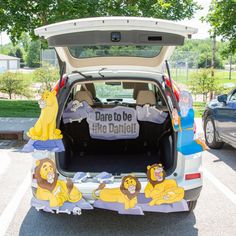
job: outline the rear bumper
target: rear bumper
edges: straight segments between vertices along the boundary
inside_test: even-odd
[[[184,199],[188,201],[196,201],[198,198],[202,189],[202,187],[198,187],[193,189],[187,190],[185,190],[185,194]]]

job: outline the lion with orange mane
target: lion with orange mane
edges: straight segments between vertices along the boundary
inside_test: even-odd
[[[50,207],[59,207],[61,206],[67,201],[74,203],[79,201],[82,199],[82,195],[80,191],[75,187],[71,180],[72,179],[67,179],[67,182],[58,179],[58,175],[56,171],[55,163],[51,160],[48,158],[44,158],[46,159],[39,160],[36,162],[36,166],[35,170],[34,177],[37,181],[38,187],[36,191],[36,198],[39,200],[44,200],[49,201]]]
[[[173,179],[165,179],[166,174],[163,168],[162,164],[154,164],[152,165],[147,167],[147,177],[149,181],[146,186],[144,191],[146,199],[147,198],[152,198],[152,199],[149,203],[150,206],[165,204],[169,204],[180,201],[183,199],[184,195],[184,189],[178,186],[175,180]]]
[[[93,191],[93,195],[95,199],[98,199],[105,202],[114,202],[123,203],[124,205],[125,210],[127,210],[136,206],[137,202],[137,197],[140,192],[141,188],[141,184],[137,178],[136,177],[132,175],[128,175],[128,176],[123,177],[122,182],[119,188],[105,188],[105,183],[101,183],[97,189]]]

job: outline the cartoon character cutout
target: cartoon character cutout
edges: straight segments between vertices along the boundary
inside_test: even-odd
[[[163,168],[162,164],[154,164],[152,165],[147,167],[147,174],[148,182],[146,186],[144,191],[146,199],[147,198],[152,198],[148,205],[152,206],[164,204],[169,204],[180,201],[183,199],[184,195],[184,189],[178,186],[175,180],[173,179],[165,179],[166,174]]]
[[[51,207],[59,207],[63,205],[66,201],[74,203],[80,201],[82,198],[82,193],[74,186],[73,182],[69,179],[67,179],[67,182],[58,179],[58,175],[56,171],[56,167],[54,162],[48,158],[44,158],[46,159],[37,160],[34,174],[34,178],[36,179],[38,187],[37,186],[36,194],[36,198],[39,200],[44,200],[49,201],[50,208]]]
[[[198,139],[194,140],[194,111],[192,107],[193,105],[193,101],[192,97],[190,93],[186,91],[181,91],[180,96],[179,106],[180,108],[180,112],[177,111],[177,109],[174,109],[172,113],[172,123],[174,130],[178,132],[178,138],[177,147],[178,151],[185,155],[188,155],[204,151],[205,150],[205,146],[204,142],[203,142]]]
[[[123,203],[124,205],[125,210],[127,210],[135,207],[137,203],[137,197],[140,192],[141,188],[141,184],[137,178],[136,177],[132,175],[128,175],[128,176],[123,177],[122,182],[119,188],[105,188],[105,183],[101,183],[97,189],[93,191],[93,195],[95,199],[100,200],[105,202],[116,203]]]
[[[42,140],[40,141],[53,140],[62,139],[62,135],[60,130],[56,128],[56,121],[58,110],[58,104],[55,91],[50,92],[50,91],[45,90],[42,95],[40,100],[39,101],[39,105],[41,109],[41,113],[39,118],[34,127],[30,129],[28,133],[26,134],[33,140]]]

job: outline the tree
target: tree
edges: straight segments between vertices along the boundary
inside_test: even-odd
[[[40,55],[41,45],[39,40],[35,40],[37,41],[31,41],[27,52],[26,53],[26,64],[27,66],[35,68],[35,67],[39,67],[40,65]]]
[[[192,39],[190,40],[186,40],[184,45],[176,47],[176,49],[173,54],[171,58],[172,64],[176,64],[176,62],[186,61],[186,57],[188,60],[190,69],[195,67],[200,68],[207,68],[211,67],[212,51],[212,43],[211,39]],[[223,67],[224,61],[224,57],[222,53],[227,44],[225,42],[217,41],[216,46],[215,68],[220,69],[224,68]]]
[[[183,1],[175,0],[98,0],[60,0],[62,1],[48,0],[39,1],[33,0],[0,0],[0,31],[7,31],[13,40],[18,40],[21,36],[22,32],[30,32],[30,35],[34,37],[34,29],[37,27],[53,23],[71,19],[88,17],[103,16],[137,16],[154,17],[173,20],[179,20],[187,18],[190,19],[196,11],[200,8],[194,0],[187,0]]]
[[[203,94],[203,100],[206,101],[209,93],[213,92],[217,92],[219,89],[217,81],[218,80],[211,76],[211,70],[209,69],[201,69],[193,75],[189,82],[189,88],[191,92],[195,95]]]
[[[30,85],[29,81],[24,80],[23,76],[19,73],[5,72],[0,77],[0,91],[9,95],[9,99],[12,99],[12,96],[13,94],[18,95],[22,95],[28,97],[32,96],[31,95],[30,89]]]
[[[212,33],[222,37],[224,41],[229,41],[229,46],[228,44],[227,52],[233,54],[236,52],[236,1],[234,0],[212,0],[212,2],[210,6],[208,16],[207,14],[206,20],[211,24],[212,28]]]
[[[19,58],[20,58],[20,67],[23,67],[24,63],[22,50],[18,47],[16,49],[15,56]]]
[[[39,68],[34,71],[34,75],[33,76],[35,81],[39,82],[43,85],[41,85],[41,89],[43,90],[48,89],[46,90],[51,90],[53,85],[59,78],[59,70],[56,68],[48,64],[44,64],[43,66]]]

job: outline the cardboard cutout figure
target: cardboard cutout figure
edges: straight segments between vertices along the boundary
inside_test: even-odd
[[[82,195],[80,191],[74,186],[73,182],[69,179],[67,179],[67,182],[58,179],[58,175],[56,172],[56,167],[53,161],[48,158],[46,158],[41,160],[37,160],[36,165],[34,176],[37,182],[36,198],[39,200],[49,201],[49,206],[52,207],[59,207],[63,205],[66,201],[74,203],[79,201],[82,199]]]
[[[160,164],[153,164],[152,166],[148,166],[147,169],[147,177],[149,181],[146,186],[144,191],[145,193],[145,197],[147,198],[151,198],[151,201],[149,202],[149,206],[152,206],[164,204],[169,204],[177,202],[182,200],[184,196],[184,189],[178,186],[175,180],[173,179],[165,179],[165,175],[166,175],[162,165]]]
[[[95,199],[100,200],[100,202],[118,203],[122,203],[124,207],[125,210],[127,210],[135,207],[137,203],[137,196],[139,193],[141,189],[141,184],[138,179],[134,176],[133,175],[129,175],[124,177],[123,176],[122,182],[119,188],[105,188],[105,183],[101,183],[98,188],[94,190],[93,195]]]
[[[205,143],[198,139],[194,140],[194,111],[192,107],[193,103],[193,101],[192,97],[190,93],[186,91],[181,91],[180,96],[179,106],[180,108],[180,112],[179,112],[175,109],[173,110],[172,117],[172,121],[173,127],[175,131],[178,131],[178,140],[177,147],[178,151],[185,155],[188,155],[204,151],[205,149]]]
[[[62,139],[62,135],[60,130],[56,128],[56,119],[58,111],[58,104],[55,91],[51,92],[46,90],[47,91],[44,91],[39,102],[39,105],[41,109],[41,113],[39,118],[34,127],[30,129],[28,133],[27,134],[31,139],[36,140],[46,141],[47,140],[53,140]]]
[[[31,138],[27,144],[23,148],[22,152],[32,152],[35,150],[47,150],[53,152],[61,152],[65,150],[62,140],[62,135],[60,130],[56,128],[56,121],[58,110],[58,104],[55,91],[50,92],[46,90],[43,93],[39,102],[39,105],[41,109],[41,113],[39,118],[34,127],[30,129],[27,135]]]

